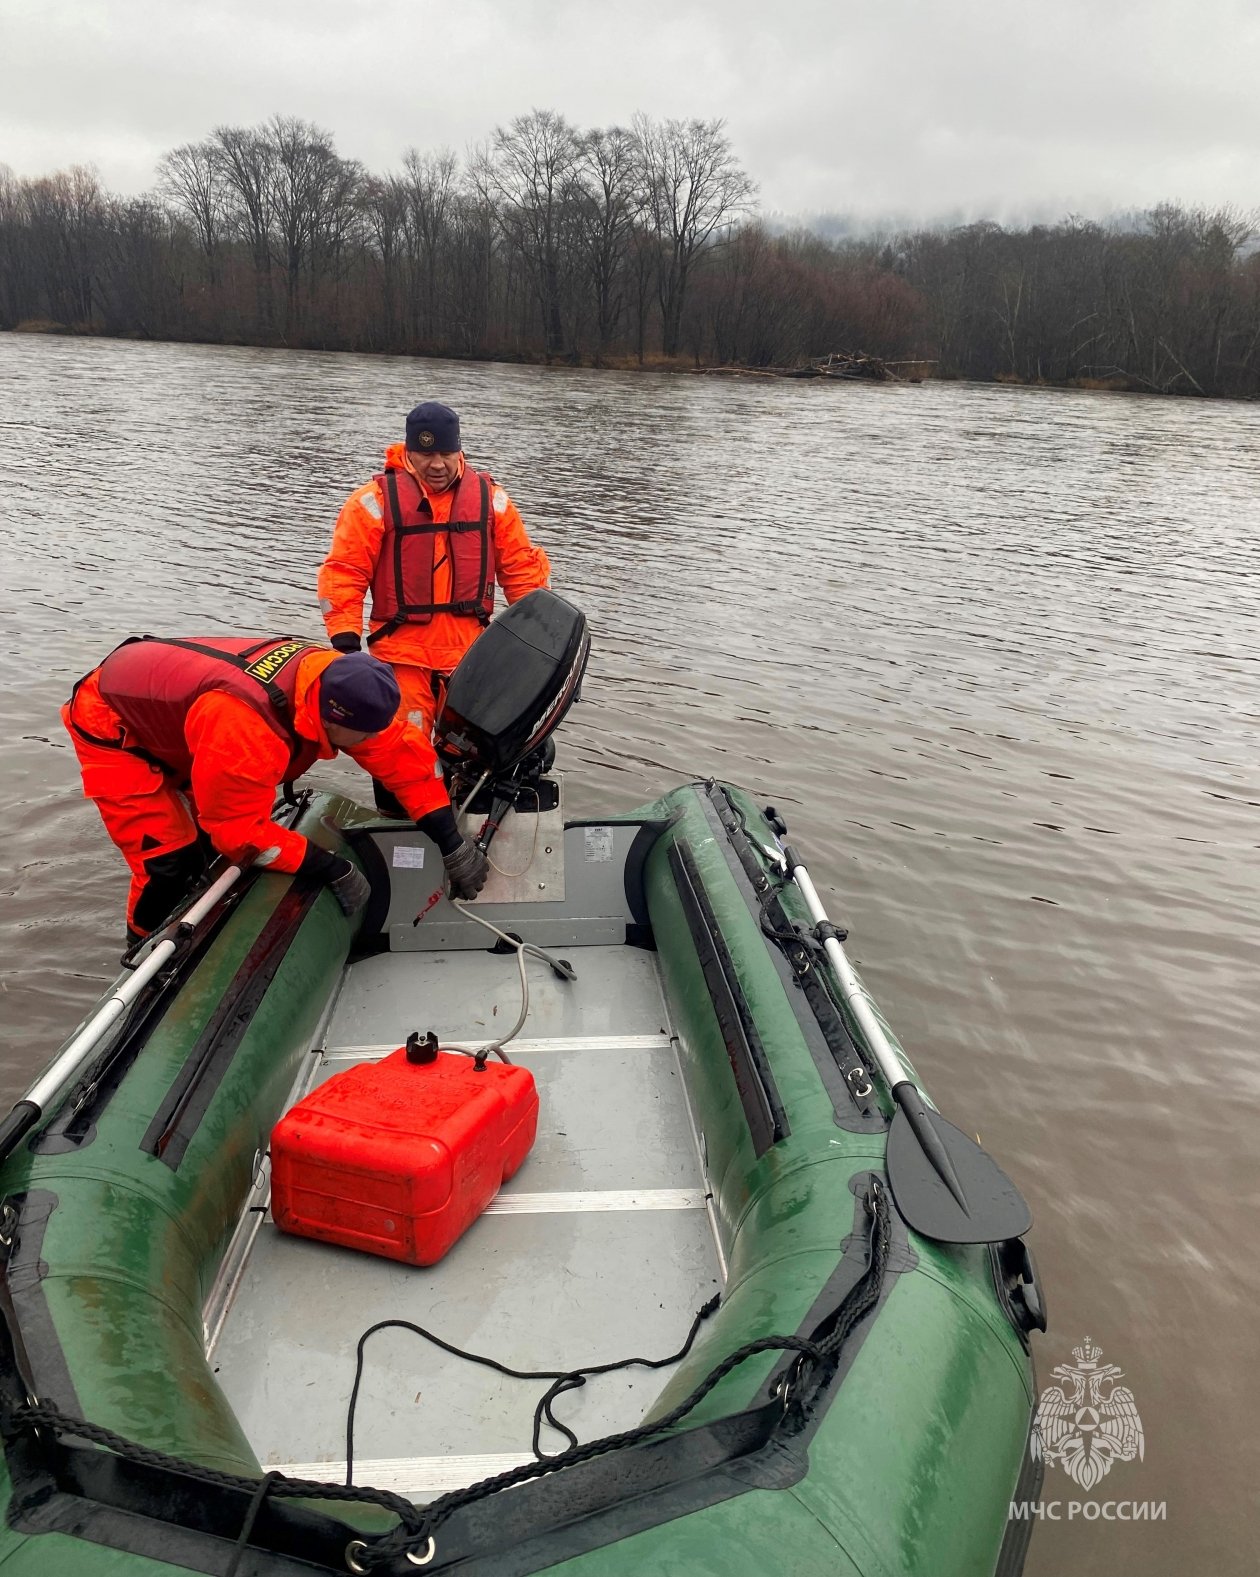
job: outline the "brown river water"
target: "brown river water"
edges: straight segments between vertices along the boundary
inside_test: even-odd
[[[570,813],[626,809],[693,775],[719,774],[778,804],[864,975],[942,1109],[1005,1163],[1030,1199],[1051,1330],[1033,1344],[1042,1385],[1088,1334],[1124,1372],[1143,1423],[1144,1459],[1119,1465],[1087,1496],[1055,1465],[1042,1494],[1060,1510],[1032,1539],[1031,1575],[1253,1573],[1260,1357],[1258,956],[1260,407],[967,385],[824,386],[0,335],[0,813],[0,933],[4,954],[0,1094],[15,1100],[115,971],[125,874],[80,786],[56,712],[72,681],[128,633],[321,632],[313,584],[340,500],[373,472],[412,402],[441,397],[461,410],[468,453],[507,486],[554,562],[554,585],[589,612],[596,644],[583,700],[559,735]],[[1162,1521],[1121,1521],[1133,1504],[1166,1505]],[[355,788],[357,772],[333,767],[321,780]]]

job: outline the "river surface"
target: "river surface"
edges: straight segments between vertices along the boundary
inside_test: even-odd
[[[15,1099],[115,971],[125,873],[80,785],[56,712],[72,681],[129,632],[321,631],[313,584],[340,501],[373,472],[412,402],[436,396],[462,410],[467,451],[506,485],[553,561],[555,587],[588,610],[596,644],[583,701],[560,732],[570,814],[626,809],[697,773],[731,778],[780,806],[833,915],[853,929],[849,949],[941,1107],[1001,1158],[1030,1199],[1052,1327],[1034,1346],[1041,1384],[1087,1335],[1124,1371],[1144,1427],[1144,1460],[1119,1465],[1088,1498],[1055,1466],[1043,1491],[1064,1517],[1033,1536],[1030,1575],[1254,1573],[1260,1355],[1258,955],[1260,407],[967,385],[828,386],[0,335],[0,769],[4,1096]],[[1066,1521],[1082,1499],[1167,1504],[1162,1522]]]

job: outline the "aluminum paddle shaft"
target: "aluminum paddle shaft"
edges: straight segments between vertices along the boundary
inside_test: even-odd
[[[178,941],[170,937],[160,942],[98,1008],[0,1125],[0,1161],[9,1155],[27,1132],[39,1121],[50,1102],[93,1053],[111,1029],[177,951]],[[230,865],[175,923],[177,931],[185,934],[195,928],[242,875],[242,866]]]
[[[1010,1180],[976,1142],[933,1110],[912,1080],[882,1028],[822,906],[809,874],[790,845],[781,849],[789,873],[800,892],[848,1008],[897,1108],[889,1131],[886,1160],[889,1182],[899,1210],[906,1223],[923,1235],[944,1242],[999,1242],[1021,1236],[1031,1225],[1031,1212]]]
[[[869,1000],[850,963],[838,938],[829,936],[824,941],[824,949],[839,983],[842,997],[862,1032],[867,1046],[889,1090],[909,1078],[872,1009]],[[801,893],[810,916],[815,925],[831,925],[808,873],[791,846],[785,846],[784,853],[790,874]]]

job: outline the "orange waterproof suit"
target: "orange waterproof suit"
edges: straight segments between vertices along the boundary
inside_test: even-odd
[[[320,605],[330,639],[345,634],[362,637],[365,599],[382,568],[382,553],[387,550],[389,501],[382,478],[375,478],[350,496],[338,515],[330,550],[317,576]],[[421,618],[405,618],[385,634],[386,624],[373,605],[368,642],[371,653],[392,665],[402,693],[402,713],[429,734],[436,709],[433,676],[447,677],[482,630],[483,620],[474,612],[437,612]],[[531,542],[518,511],[505,491],[488,476],[490,546],[495,578],[510,603],[549,583],[550,565],[546,553]],[[385,451],[385,473],[399,472],[399,480],[420,489],[423,509],[436,526],[451,522],[452,509],[467,468],[462,455],[458,481],[444,492],[432,492],[404,467],[405,444],[395,443]],[[428,531],[423,538],[432,550],[431,600],[435,605],[452,601],[451,534]]]
[[[261,683],[256,702],[221,689],[187,685],[186,711],[180,712],[179,682],[162,673],[163,643],[154,641],[150,716],[177,714],[179,739],[152,723],[144,738],[102,694],[100,667],[81,680],[61,713],[80,763],[85,794],[95,801],[107,831],[133,872],[127,910],[129,929],[142,934],[164,919],[179,886],[197,877],[209,848],[233,860],[250,859],[285,873],[296,872],[310,848],[309,839],[270,820],[277,789],[286,779],[339,754],[328,738],[319,712],[319,679],[338,653],[317,646],[301,647],[288,685],[291,701],[287,728],[277,728]],[[388,727],[345,752],[395,793],[414,820],[450,803],[428,735],[397,716]],[[256,645],[283,647],[279,637]]]

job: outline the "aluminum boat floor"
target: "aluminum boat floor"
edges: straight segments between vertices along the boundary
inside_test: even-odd
[[[579,978],[563,983],[540,960],[529,960],[530,1014],[508,1054],[533,1070],[540,1094],[539,1139],[519,1172],[440,1264],[423,1270],[279,1233],[264,1210],[266,1179],[246,1215],[206,1312],[211,1365],[261,1462],[298,1475],[337,1478],[344,1474],[346,1415],[358,1338],[369,1325],[392,1318],[423,1325],[450,1342],[519,1369],[563,1369],[630,1356],[661,1357],[680,1347],[695,1312],[721,1284],[698,1154],[653,953],[627,947],[599,946],[566,950]],[[422,1499],[529,1459],[533,1406],[547,1382],[513,1380],[447,1355],[410,1332],[391,1328],[370,1338],[356,1417],[355,1479]],[[378,955],[349,968],[304,1087],[395,1049],[412,1029],[434,1028],[443,1042],[480,1043],[512,1027],[521,1002],[515,957],[463,951]],[[559,1400],[556,1410],[583,1440],[636,1424],[657,1396],[669,1372],[635,1368],[595,1379]],[[543,1450],[562,1449],[563,1437],[544,1431]]]

